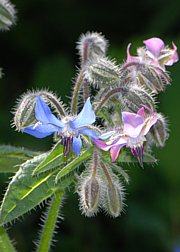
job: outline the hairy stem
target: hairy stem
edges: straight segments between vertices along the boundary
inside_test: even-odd
[[[37,252],[48,252],[50,248],[52,241],[53,235],[55,228],[59,212],[60,205],[62,201],[63,193],[63,191],[58,191],[60,192],[56,192],[53,199],[52,198],[51,204],[49,207],[48,212],[46,217],[45,222],[41,236],[39,247],[38,246]]]
[[[83,70],[81,70],[77,78],[74,88],[72,96],[71,107],[71,112],[74,114],[78,113],[77,112],[77,108],[79,93],[81,86],[83,82]]]
[[[89,83],[85,80],[84,79],[83,86],[83,94],[84,104],[90,95],[90,92]]]
[[[125,70],[130,67],[133,66],[137,66],[140,65],[138,66],[142,65],[144,65],[139,62],[133,61],[129,61],[131,62],[126,63],[122,66],[121,70]]]
[[[98,156],[98,151],[95,147],[93,155],[93,162],[92,177],[94,177],[95,179],[96,175],[97,169],[99,157]]]
[[[118,93],[119,93],[123,90],[122,87],[118,87],[116,88],[115,88],[107,92],[101,99],[97,105],[94,110],[96,114],[99,110],[100,110],[105,103],[112,97]]]

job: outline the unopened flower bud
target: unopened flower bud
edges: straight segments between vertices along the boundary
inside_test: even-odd
[[[7,0],[1,0],[0,3],[0,29],[4,30],[8,30],[10,26],[14,24],[15,22],[16,17],[15,16],[16,11],[15,10],[13,5]]]
[[[114,174],[110,168],[111,167],[107,168],[104,162],[102,162],[100,163],[102,170],[103,170],[106,182],[106,186],[104,194],[102,207],[103,207],[105,211],[107,211],[110,215],[114,217],[118,217],[123,209],[123,207],[124,193],[123,188],[119,181],[119,178]]]
[[[118,217],[120,214],[123,208],[123,193],[122,186],[121,186],[115,182],[116,183],[108,184],[107,187],[107,193],[106,198],[107,196],[106,203],[106,209],[110,215],[114,217]]]
[[[146,90],[141,86],[136,85],[132,85],[132,86],[122,88],[122,91],[119,96],[120,101],[124,110],[128,110],[132,112],[137,112],[142,105],[146,105],[153,110],[154,110],[155,106],[155,102],[154,98],[152,94]]]
[[[120,78],[120,70],[118,66],[112,61],[106,58],[99,58],[97,61],[97,62],[91,64],[86,68],[85,75],[85,79],[89,80],[87,81],[96,86],[113,85],[118,83],[118,82]]]
[[[145,64],[141,67],[140,67],[137,73],[137,75],[138,83],[144,86],[150,90],[155,93],[159,93],[159,92],[163,91],[170,82],[170,78],[168,74],[164,70],[159,67],[151,65]]]
[[[84,214],[89,217],[94,215],[98,210],[98,209],[100,198],[101,185],[99,180],[96,177],[92,176],[90,178],[86,178],[81,185],[79,195],[80,193],[80,202],[81,208]]]
[[[170,78],[168,74],[165,70],[159,66],[161,65],[151,64],[147,61],[146,63],[146,60],[142,62],[139,59],[138,61],[130,62],[124,64],[122,68],[122,70],[124,73],[125,78],[124,81],[130,83],[134,84],[141,85],[150,90],[151,92],[156,93],[163,91],[170,82]]]
[[[83,66],[87,63],[91,61],[92,62],[96,61],[98,57],[104,57],[106,52],[107,46],[107,42],[104,37],[100,34],[95,32],[90,33],[90,32],[85,33],[87,34],[82,34],[78,43],[77,48],[79,50],[79,54],[81,58],[81,62]]]
[[[158,117],[157,123],[153,125],[153,126],[150,131],[152,137],[157,147],[163,147],[165,144],[166,140],[167,140],[169,135],[168,132],[168,127],[166,119],[164,118],[162,114],[159,113],[155,115]]]
[[[32,124],[35,124],[36,122],[35,113],[36,95],[35,97],[34,93],[28,93],[24,95],[23,95],[21,100],[19,102],[16,108],[14,118],[14,125],[16,126],[17,130],[22,130],[26,127],[27,127]]]

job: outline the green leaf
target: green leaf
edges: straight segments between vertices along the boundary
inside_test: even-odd
[[[151,154],[144,152],[143,157],[143,162],[148,163],[157,163],[158,160],[153,156]]]
[[[92,156],[93,150],[93,148],[89,148],[89,149],[83,152],[82,151],[82,155],[74,159],[61,169],[57,175],[55,180],[57,184],[57,181],[74,170],[76,168],[83,162],[88,159],[88,158]]]
[[[40,152],[31,151],[24,148],[16,147],[8,145],[0,145],[0,173],[4,173],[15,172],[20,168],[17,165],[24,163],[26,160],[30,159],[36,155],[40,154],[38,153]]]
[[[16,251],[11,242],[6,231],[3,227],[0,227],[0,251],[3,252],[14,252]]]
[[[19,170],[12,179],[8,187],[3,200],[0,210],[0,224],[2,225],[8,223],[27,212],[38,205],[43,201],[53,195],[57,190],[63,190],[67,187],[73,182],[74,178],[73,176],[67,176],[59,183],[55,183],[55,178],[57,174],[57,170],[53,171],[49,173],[43,173],[38,176],[32,178],[32,173],[34,169],[38,165],[45,159],[47,154],[45,153],[37,156],[21,165]]]
[[[44,172],[48,170],[50,170],[58,166],[64,161],[63,148],[61,143],[59,141],[49,153],[45,159],[39,164],[33,172],[33,175],[40,174],[38,173]]]

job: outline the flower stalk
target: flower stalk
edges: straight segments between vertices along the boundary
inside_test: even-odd
[[[103,107],[106,102],[108,102],[109,99],[115,95],[121,92],[123,89],[122,87],[117,87],[115,88],[114,88],[109,91],[104,95],[100,101],[96,106],[94,110],[96,114],[98,111],[99,113],[99,110]]]
[[[83,81],[84,77],[84,73],[83,68],[78,75],[78,76],[75,83],[72,96],[71,103],[71,113],[76,114],[77,114],[78,100],[80,91]]]

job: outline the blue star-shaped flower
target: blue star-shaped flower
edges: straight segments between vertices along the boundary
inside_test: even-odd
[[[75,117],[71,117],[67,116],[60,120],[53,115],[48,105],[44,102],[39,95],[36,100],[35,112],[35,116],[37,121],[38,122],[25,128],[23,131],[24,132],[38,138],[43,138],[52,134],[56,132],[62,138],[62,142],[64,146],[64,155],[67,156],[71,149],[77,154],[75,155],[80,155],[80,151],[82,147],[82,141],[80,135],[82,134],[94,139],[97,139],[98,137],[94,130],[89,127],[91,125],[96,121],[96,117],[91,105],[90,98],[88,98],[81,112]]]

